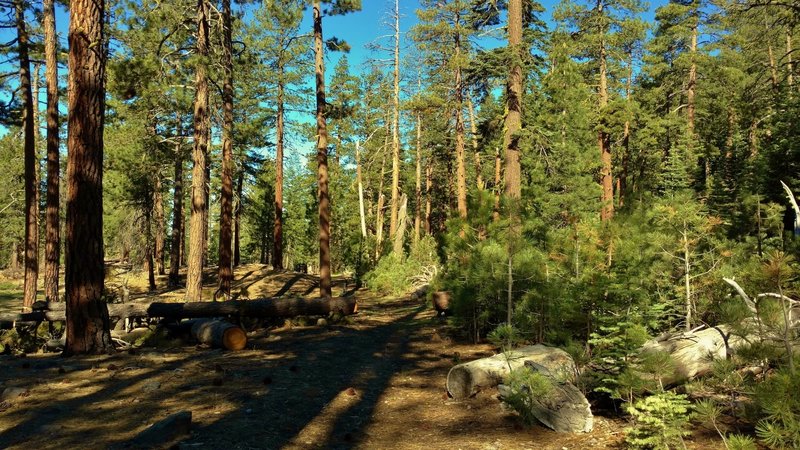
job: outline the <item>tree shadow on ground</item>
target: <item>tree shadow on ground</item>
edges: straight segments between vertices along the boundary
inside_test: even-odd
[[[105,447],[122,443],[139,433],[149,424],[181,410],[192,410],[195,420],[191,438],[184,443],[209,448],[278,448],[286,446],[305,446],[307,441],[324,448],[346,448],[358,441],[380,398],[393,376],[405,370],[411,370],[423,361],[438,359],[436,354],[408,354],[413,329],[421,325],[415,318],[423,309],[421,305],[399,302],[371,308],[394,308],[392,320],[376,320],[368,316],[360,317],[356,326],[334,326],[330,328],[304,328],[259,336],[253,340],[251,350],[233,353],[191,347],[108,356],[76,358],[46,357],[28,358],[31,362],[25,370],[23,361],[8,359],[0,364],[13,363],[15,370],[0,375],[0,382],[8,382],[11,373],[32,383],[32,397],[0,415],[15,414],[15,424],[0,432],[0,447]],[[56,372],[59,366],[73,366],[66,375]]]

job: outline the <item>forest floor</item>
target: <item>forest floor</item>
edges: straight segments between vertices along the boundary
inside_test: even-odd
[[[121,446],[153,423],[179,411],[192,411],[192,433],[178,448],[261,449],[331,449],[346,448],[385,449],[548,449],[623,448],[625,420],[596,415],[593,433],[572,435],[558,434],[540,426],[522,427],[513,413],[502,407],[493,388],[465,401],[449,400],[444,387],[448,370],[455,362],[492,355],[495,349],[487,345],[472,345],[455,341],[451,330],[425,303],[401,298],[380,298],[365,290],[352,291],[340,278],[334,296],[346,292],[359,298],[359,313],[338,324],[319,326],[284,326],[250,332],[247,349],[237,352],[225,352],[179,342],[157,348],[142,348],[110,355],[64,358],[55,354],[31,354],[24,357],[0,356],[0,389],[17,386],[27,390],[27,396],[0,404],[0,448],[104,448]],[[251,298],[275,295],[312,295],[317,283],[315,277],[287,272],[277,273],[256,264],[237,269],[234,293]],[[714,448],[710,435],[700,434],[688,442],[689,448]],[[162,291],[159,296],[180,299],[180,291]],[[132,293],[142,285],[130,282]]]

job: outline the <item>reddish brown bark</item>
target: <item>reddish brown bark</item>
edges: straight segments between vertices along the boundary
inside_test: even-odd
[[[160,172],[155,174],[153,198],[153,219],[155,227],[154,232],[154,268],[157,275],[165,275],[165,270],[164,266],[165,230],[164,222],[165,220],[164,202],[162,188],[162,176]]]
[[[31,84],[30,62],[28,50],[29,44],[25,19],[25,3],[21,0],[15,0],[14,5],[16,13],[17,40],[20,69],[19,70],[20,88],[23,105],[22,123],[24,134],[25,200],[25,268],[23,308],[29,309],[36,300],[39,262],[38,257],[38,209],[37,194],[38,190],[37,175],[37,158],[35,146],[34,102]]]
[[[316,86],[317,161],[318,167],[319,237],[319,253],[320,297],[325,298],[330,298],[332,294],[331,287],[330,245],[330,202],[328,188],[329,181],[327,156],[327,139],[325,82],[321,8],[319,0],[314,0],[313,7],[314,40]]]
[[[194,140],[192,182],[189,254],[187,260],[186,301],[202,301],[202,273],[206,243],[206,233],[205,229],[207,209],[206,184],[207,157],[209,137],[209,99],[207,69],[205,60],[208,56],[209,28],[208,19],[208,7],[207,0],[198,0],[197,13],[197,32],[196,53],[203,59],[197,64],[195,78],[194,120]]]
[[[601,173],[600,171],[602,192],[601,201],[601,221],[607,221],[612,219],[614,214],[613,175],[610,135],[602,126],[598,132],[598,146],[600,151]],[[602,38],[600,42],[599,67],[599,71],[598,110],[602,113],[608,105],[607,70],[606,43]],[[598,13],[602,14],[603,6],[602,0],[598,0],[597,5]]]
[[[237,193],[237,204],[234,215],[234,241],[233,245],[234,255],[233,264],[235,268],[240,265],[241,258],[240,249],[240,222],[242,207],[242,200],[244,177],[244,171],[243,169],[239,172],[236,191]]]
[[[169,285],[175,288],[179,283],[179,270],[181,263],[181,243],[183,240],[183,175],[184,156],[182,147],[183,143],[182,128],[181,123],[182,119],[179,113],[177,114],[176,121],[176,137],[177,141],[175,145],[174,179],[173,194],[173,215],[171,235],[170,260]]]
[[[232,144],[233,136],[233,78],[231,0],[222,0],[223,40],[223,59],[224,79],[222,97],[223,104],[222,151],[220,230],[218,260],[219,293],[229,297],[233,275],[232,268],[232,248],[233,182],[232,178],[233,164]]]
[[[70,4],[69,51],[68,153],[67,176],[68,187],[66,225],[66,259],[65,269],[67,334],[64,354],[102,353],[113,350],[109,328],[109,317],[106,304],[102,299],[104,284],[103,211],[102,173],[105,100],[105,56],[102,44],[104,37],[104,0],[73,0]]]
[[[455,78],[454,82],[455,94],[455,148],[457,169],[456,176],[457,200],[457,207],[459,215],[462,219],[466,219],[467,215],[467,197],[466,174],[465,155],[463,109],[463,90],[462,71],[459,62],[455,69]],[[454,38],[455,61],[459,61],[461,50],[461,35],[457,32]],[[459,20],[457,16],[456,20],[457,24]]]
[[[273,238],[273,265],[274,269],[279,270],[283,269],[283,178],[284,140],[284,87],[283,74],[279,74],[278,91],[277,117],[276,132],[277,136],[276,143],[276,169],[275,194],[275,212]]]
[[[510,0],[508,6],[508,45],[511,50],[514,59],[508,77],[506,91],[506,109],[504,142],[505,152],[505,194],[512,199],[519,199],[521,195],[521,175],[519,145],[519,132],[521,128],[521,110],[523,82],[521,62],[522,56],[521,46],[522,40],[522,0]]]
[[[53,0],[43,0],[43,9],[45,44],[47,104],[47,171],[45,253],[45,273],[44,288],[46,301],[59,301],[60,231],[60,170],[59,137],[57,50],[55,19]]]

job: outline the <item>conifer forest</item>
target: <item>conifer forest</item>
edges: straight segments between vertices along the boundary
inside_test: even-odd
[[[0,0],[0,448],[421,449],[800,449],[800,116],[800,0],[472,0]]]

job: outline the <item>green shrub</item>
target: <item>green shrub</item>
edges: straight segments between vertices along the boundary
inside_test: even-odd
[[[681,395],[670,392],[661,392],[635,402],[627,407],[627,411],[631,414],[633,421],[633,426],[627,429],[626,443],[632,448],[643,449],[667,449],[679,447],[684,447],[682,438],[690,433],[687,428],[692,415],[692,407],[685,395]]]
[[[438,272],[438,258],[436,252],[436,244],[432,237],[426,236],[413,246],[408,257],[392,252],[381,258],[375,268],[365,275],[365,282],[370,289],[386,295],[401,295],[407,292],[415,286],[429,283],[434,275]]]
[[[553,390],[553,381],[547,377],[526,367],[522,367],[511,371],[506,381],[506,388],[503,393],[502,401],[518,413],[521,419],[525,424],[530,425],[536,422],[535,418],[532,414],[532,407],[535,402],[540,402],[551,394]]]
[[[781,370],[756,387],[755,399],[762,412],[762,418],[756,426],[756,433],[759,439],[767,446],[771,448],[800,448],[800,399],[797,394],[800,390],[800,376],[793,374],[786,370]]]

